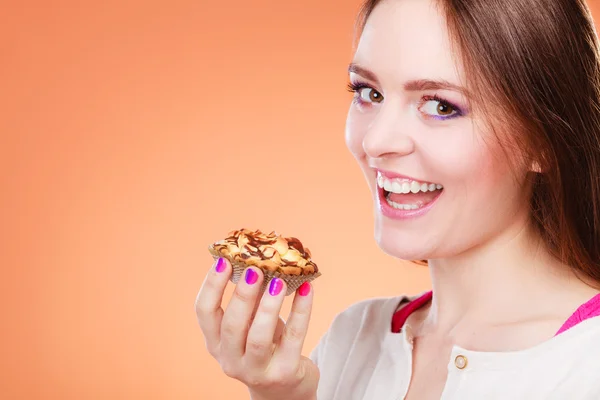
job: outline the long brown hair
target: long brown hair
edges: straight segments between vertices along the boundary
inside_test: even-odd
[[[533,191],[530,202],[532,219],[551,254],[578,272],[600,284],[600,52],[591,12],[584,0],[438,0],[437,4],[445,17],[454,52],[466,73],[468,90],[476,112],[488,117],[489,127],[498,139],[510,132],[510,142],[518,147],[525,159],[538,164],[542,173],[534,174]],[[358,38],[371,13],[382,0],[366,0],[361,8],[356,26]]]

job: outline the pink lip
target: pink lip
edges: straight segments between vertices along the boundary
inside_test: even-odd
[[[376,169],[376,172],[385,177],[389,179],[403,179],[421,182],[422,183],[427,183],[429,184],[434,182],[430,182],[423,180],[403,175],[390,171],[380,170],[382,169]]]
[[[377,186],[377,202],[378,208],[383,215],[391,219],[402,220],[419,217],[424,215],[431,210],[437,201],[441,196],[443,192],[443,189],[433,200],[423,207],[413,210],[402,210],[394,208],[387,203],[385,196],[384,189]]]

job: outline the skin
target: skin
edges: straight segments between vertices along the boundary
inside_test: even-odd
[[[259,268],[249,267],[258,274],[258,279],[249,285],[243,278],[237,284],[230,302],[224,309],[222,305],[224,292],[232,273],[232,265],[223,258],[224,269],[217,268],[217,263],[210,269],[197,296],[195,304],[196,312],[208,351],[218,362],[226,375],[247,385],[252,400],[316,400],[316,392],[319,379],[319,370],[309,358],[302,356],[301,351],[308,328],[314,296],[312,285],[307,294],[300,295],[300,289],[295,293],[290,313],[286,323],[279,317],[286,292],[285,282],[279,293],[272,295],[268,288],[261,297],[259,290],[264,277]]]
[[[346,133],[347,146],[361,167],[373,195],[375,218],[375,237],[381,249],[392,256],[405,260],[428,259],[434,294],[432,302],[412,315],[407,322],[414,345],[413,375],[407,399],[439,399],[444,387],[452,345],[479,351],[513,351],[527,348],[551,339],[562,324],[577,307],[598,293],[550,255],[531,226],[528,211],[528,200],[531,190],[528,178],[537,169],[516,159],[516,171],[503,156],[499,143],[486,128],[487,121],[472,110],[476,109],[465,94],[455,90],[406,90],[406,82],[417,79],[444,80],[465,88],[466,79],[456,56],[452,54],[444,19],[432,1],[414,0],[384,0],[370,15],[351,63],[361,68],[348,74],[351,84],[365,87],[358,89],[347,116]],[[430,212],[417,218],[400,220],[389,219],[377,209],[376,170],[392,171],[422,181],[442,184],[445,188]],[[426,98],[434,94],[456,107]]]
[[[476,114],[466,95],[454,90],[406,90],[406,82],[417,79],[443,80],[465,87],[466,78],[451,49],[443,17],[430,0],[384,0],[373,12],[368,20],[352,62],[362,69],[350,73],[349,82],[368,86],[355,92],[364,102],[353,101],[348,111],[346,135],[347,146],[361,167],[373,195],[375,219],[375,238],[381,249],[392,256],[405,260],[428,259],[434,295],[430,303],[411,315],[406,324],[413,346],[413,371],[407,399],[439,399],[444,387],[451,348],[455,345],[475,351],[518,351],[551,339],[572,312],[598,292],[573,274],[569,268],[551,257],[530,225],[527,201],[531,190],[527,178],[537,168],[515,159],[516,170],[511,169],[496,140],[486,129],[487,121]],[[279,317],[284,290],[276,296],[258,294],[262,273],[255,284],[239,283],[229,304],[223,305],[223,294],[231,273],[231,266],[227,263],[224,271],[209,270],[196,300],[196,311],[208,350],[219,363],[225,373],[247,385],[253,400],[314,400],[319,377],[318,367],[300,353],[308,327],[314,294],[312,288],[307,296],[295,295],[291,313],[286,324]],[[429,212],[417,218],[401,220],[388,219],[378,210],[376,192],[376,174],[378,169],[394,172],[422,181],[443,184],[442,196]],[[454,105],[456,109],[426,98],[435,95]],[[457,115],[459,109],[461,115],[447,120],[433,119]]]

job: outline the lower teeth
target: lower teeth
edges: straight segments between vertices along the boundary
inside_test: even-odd
[[[389,194],[385,196],[387,203],[392,207],[396,209],[405,210],[415,210],[423,207],[424,206],[423,202],[420,201],[414,204],[401,204],[394,202],[393,201],[389,199]]]

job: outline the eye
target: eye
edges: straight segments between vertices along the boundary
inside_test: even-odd
[[[359,103],[379,103],[383,101],[383,95],[371,87],[365,84],[361,83],[348,83],[348,91],[355,93],[355,100]]]
[[[366,102],[379,103],[383,100],[383,96],[380,93],[373,89],[368,87],[366,87],[358,90],[358,95],[362,101]]]
[[[443,103],[436,100],[432,100],[426,102],[424,106],[426,112],[429,114],[437,113],[442,116],[447,116],[452,115],[453,110],[452,106]]]
[[[422,101],[420,109],[423,113],[430,117],[440,119],[448,118],[453,117],[456,115],[460,115],[461,111],[456,107],[448,102],[436,96],[426,96]]]

